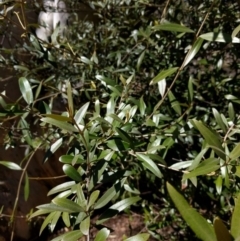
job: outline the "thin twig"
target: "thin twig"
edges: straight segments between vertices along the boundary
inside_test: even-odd
[[[24,168],[20,177],[19,183],[18,185],[17,192],[14,205],[12,214],[11,218],[11,222],[13,222],[12,232],[11,233],[11,237],[10,241],[13,241],[14,235],[14,230],[15,224],[14,217],[16,210],[20,194],[21,186],[22,183],[26,172],[31,160],[32,160],[32,158],[36,152],[39,148],[41,144],[41,142],[32,153],[27,162]]]

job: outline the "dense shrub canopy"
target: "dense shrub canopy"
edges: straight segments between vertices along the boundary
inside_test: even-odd
[[[88,236],[89,220],[97,213],[98,224],[133,205],[132,209],[145,217],[147,230],[156,240],[198,240],[182,221],[169,198],[165,186],[166,180],[177,188],[183,188],[185,196],[192,206],[199,210],[211,221],[216,215],[228,222],[234,204],[233,199],[239,188],[238,183],[239,173],[238,158],[239,120],[238,116],[239,102],[238,40],[239,3],[229,1],[156,1],[152,0],[86,1],[79,2],[66,0],[70,17],[66,36],[62,38],[57,35],[56,29],[51,36],[56,42],[49,43],[42,41],[35,36],[35,29],[37,25],[27,21],[27,12],[40,11],[41,7],[35,0],[26,6],[14,2],[2,4],[9,11],[7,16],[2,11],[1,32],[4,46],[1,51],[1,68],[13,71],[18,80],[21,96],[17,101],[11,102],[5,92],[0,96],[2,126],[10,120],[11,128],[3,138],[6,149],[21,145],[26,145],[26,155],[34,154],[37,148],[46,152],[44,161],[50,161],[51,155],[61,147],[66,153],[58,159],[63,165],[63,172],[72,182],[63,182],[64,188],[59,187],[52,189],[51,194],[61,194],[52,200],[52,206],[40,206],[37,214],[49,214],[43,224],[42,229],[50,223],[52,231],[61,215],[66,226],[71,226],[77,229],[71,233],[77,239],[81,236],[74,233],[80,226],[81,234]],[[12,6],[22,12],[18,20],[24,19],[24,40],[18,42],[11,48],[4,43],[13,38],[7,23],[14,15]],[[27,164],[22,164],[21,169],[27,181]],[[171,235],[163,234],[165,229],[171,230]],[[0,163],[9,166],[13,165],[12,160],[6,160],[11,163]]]

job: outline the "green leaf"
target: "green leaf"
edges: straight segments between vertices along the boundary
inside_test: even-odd
[[[187,54],[184,60],[183,67],[185,67],[196,55],[200,49],[202,45],[203,41],[203,39],[199,38],[194,42],[194,44],[193,45]]]
[[[75,122],[78,124],[80,124],[82,120],[85,116],[89,106],[90,102],[88,102],[84,104],[76,113],[74,117]]]
[[[189,96],[188,101],[191,103],[193,101],[193,97],[194,93],[193,88],[193,81],[191,77],[190,76],[188,83],[188,98]]]
[[[234,148],[229,155],[229,158],[233,160],[239,158],[240,156],[240,143],[238,143]]]
[[[140,99],[139,104],[139,109],[142,116],[146,115],[145,114],[146,108],[147,108],[143,98],[143,95]]]
[[[2,165],[10,169],[15,170],[22,170],[22,168],[17,164],[12,162],[6,161],[0,161],[0,165]]]
[[[129,238],[125,239],[125,241],[146,241],[150,238],[150,234],[146,233],[141,233],[143,234],[138,234]]]
[[[85,218],[80,224],[80,228],[81,232],[85,235],[88,235],[89,234],[90,222],[90,217],[89,216]]]
[[[206,127],[201,121],[193,120],[192,121],[194,125],[195,125],[202,135],[208,144],[213,147],[217,147],[214,150],[218,156],[224,160],[225,160],[225,157],[224,150],[220,141],[220,137],[219,137],[218,133],[215,132],[209,128]]]
[[[135,188],[131,188],[128,184],[124,184],[124,189],[128,192],[133,193],[139,195],[142,193],[138,192],[140,191]]]
[[[99,190],[96,190],[92,193],[91,193],[88,204],[87,205],[87,209],[88,211],[90,207],[94,205],[99,196],[100,192]]]
[[[143,166],[147,168],[150,171],[156,176],[160,178],[162,177],[162,173],[160,171],[158,167],[149,157],[149,156],[139,153],[136,153],[137,158],[141,161],[142,161]]]
[[[49,196],[50,195],[54,194],[67,190],[71,189],[73,185],[74,186],[76,184],[75,181],[69,181],[64,183],[63,183],[59,185],[58,185],[50,190],[47,195]]]
[[[52,114],[43,114],[43,116],[51,118],[55,120],[67,122],[71,122],[72,121],[70,117],[60,115]]]
[[[61,213],[59,210],[57,213],[56,211],[53,217],[52,216],[52,221],[50,223],[49,228],[50,226],[50,231],[53,232],[59,219],[61,215]]]
[[[33,102],[33,95],[31,86],[29,82],[25,77],[21,77],[20,79],[19,77],[19,84],[20,90],[24,99],[27,103],[28,104],[34,103]]]
[[[63,212],[62,214],[62,218],[64,223],[66,227],[70,227],[71,225],[69,214],[68,212]]]
[[[240,227],[239,229],[240,225],[240,194],[238,194],[236,199],[235,202],[234,210],[232,215],[231,224],[231,233],[236,240],[239,236],[240,238]]]
[[[81,155],[74,155],[76,156],[70,155],[62,155],[59,159],[60,162],[67,164],[71,164],[73,165],[77,164],[81,164],[85,161],[79,156]]]
[[[47,151],[45,154],[43,162],[45,163],[49,158],[51,156],[61,147],[63,142],[63,138],[60,138],[56,141],[55,141]]]
[[[167,189],[170,196],[185,221],[187,222],[190,227],[199,238],[204,241],[217,241],[217,239],[215,235],[213,227],[194,209],[190,207],[190,206],[181,194],[180,194],[175,190],[173,186],[168,183],[167,184]]]
[[[97,203],[95,205],[94,209],[99,209],[103,207],[113,199],[115,195],[119,192],[123,185],[125,181],[126,180],[122,180],[121,182],[115,184],[109,189],[108,189],[100,199],[98,199]]]
[[[96,75],[96,79],[100,80],[103,84],[112,86],[116,86],[116,82],[113,80],[109,78],[105,77],[101,75]]]
[[[20,119],[20,123],[22,130],[23,136],[25,140],[28,144],[28,145],[33,146],[31,133],[30,130],[29,125],[25,119],[23,118]]]
[[[187,27],[186,26],[174,23],[162,23],[158,25],[156,25],[152,28],[155,30],[161,30],[175,32],[190,33],[194,33],[194,31]]]
[[[141,65],[145,55],[146,50],[145,50],[143,51],[142,52],[138,59],[136,67],[138,72]]]
[[[212,32],[208,32],[210,33],[206,33],[199,36],[199,38],[212,42],[213,41],[218,42],[231,43],[229,42],[236,43],[240,43],[240,39],[236,37],[233,38],[228,34],[221,32],[216,33]]]
[[[192,163],[192,161],[180,161],[182,162],[178,162],[170,166],[171,170],[172,169],[178,170],[188,168]]]
[[[232,38],[236,37],[240,30],[240,25],[238,25],[233,31],[231,36]]]
[[[27,201],[29,196],[29,179],[27,174],[26,172],[25,177],[24,192],[24,200]]]
[[[44,204],[37,206],[38,209],[45,210],[49,212],[57,211],[66,212],[73,213],[71,212],[76,212],[74,208],[74,211],[65,206],[66,207],[61,206],[51,203],[49,204]]]
[[[68,164],[65,164],[63,167],[63,172],[69,177],[73,180],[77,182],[79,182],[83,179],[82,178],[78,171],[72,166]]]
[[[103,150],[101,154],[102,156],[102,153],[106,154],[104,158],[103,160],[99,160],[96,165],[96,167],[90,180],[90,182],[88,188],[89,191],[93,189],[102,177],[103,172],[105,171],[109,163],[108,162],[108,158],[112,159],[111,158],[114,153],[114,151],[109,152],[111,153],[105,153],[109,150]],[[102,158],[101,155],[100,158]],[[107,159],[104,159],[106,158],[107,156]]]
[[[198,154],[192,162],[192,163],[189,169],[188,170],[190,171],[198,167],[198,166],[205,154],[209,149],[209,147],[207,147],[203,149],[202,148],[201,152],[198,153]]]
[[[128,133],[121,129],[117,127],[115,129],[119,135],[122,140],[132,145],[133,143],[131,138],[128,134]]]
[[[181,114],[182,113],[180,104],[176,99],[173,93],[171,92],[173,91],[169,91],[168,93],[168,97],[171,104],[171,106],[178,115],[180,116]]]
[[[64,198],[56,198],[52,200],[53,203],[61,207],[65,208],[69,210],[71,210],[71,212],[80,212],[84,211],[83,208],[76,203],[68,199]]]
[[[155,77],[151,80],[150,85],[152,85],[158,83],[160,81],[161,81],[170,76],[177,71],[179,67],[173,67],[166,70],[163,70]]]
[[[49,210],[41,209],[36,211],[30,215],[29,220],[37,216],[39,216],[47,214],[48,213],[52,211]]]
[[[63,130],[70,132],[78,132],[77,128],[76,128],[71,124],[63,121],[59,121],[51,118],[46,117],[48,118],[41,118],[41,121],[54,125]]]
[[[161,96],[163,99],[163,97],[165,93],[167,84],[166,85],[166,80],[164,79],[158,82],[158,89]]]
[[[215,118],[217,123],[219,126],[223,131],[225,133],[227,132],[227,128],[223,121],[222,117],[221,116],[218,111],[214,108],[212,108],[213,114]]]
[[[80,204],[85,204],[86,203],[86,199],[84,193],[82,189],[82,187],[81,183],[78,183],[77,186],[77,195],[79,203],[79,204],[82,203]]]
[[[102,228],[97,234],[94,240],[95,241],[106,241],[106,240],[108,237],[110,233],[110,230],[106,228]]]
[[[70,81],[67,81],[67,91],[68,107],[70,116],[72,116],[74,112],[73,100],[72,91],[71,85]]]
[[[214,158],[209,158],[200,163],[198,167],[189,173],[185,173],[183,176],[183,180],[184,179],[195,177],[201,175],[205,175],[215,171],[220,168],[219,161],[218,159]]]
[[[74,230],[59,236],[51,240],[52,241],[75,241],[80,239],[83,235],[80,230]]]
[[[113,209],[119,211],[117,212],[121,212],[123,211],[130,206],[135,203],[139,201],[140,200],[142,199],[139,197],[129,197],[131,198],[127,198],[120,201],[110,207],[110,209]]]
[[[39,235],[41,235],[42,231],[47,227],[49,223],[51,223],[52,220],[56,212],[51,212],[44,220],[44,221],[41,226],[40,230]]]
[[[219,175],[215,182],[216,188],[218,194],[221,194],[222,190],[222,177]]]
[[[236,117],[234,108],[232,103],[230,102],[228,106],[228,113],[231,121],[234,121]]]
[[[130,148],[130,144],[125,142],[120,139],[115,139],[107,141],[107,146],[114,151],[120,151],[118,152],[124,151]]]
[[[214,219],[214,228],[217,239],[217,241],[233,241],[233,240],[228,230],[224,224],[223,224],[222,220],[217,217],[217,218]]]

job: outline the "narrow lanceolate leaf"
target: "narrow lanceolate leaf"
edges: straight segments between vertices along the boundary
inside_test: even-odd
[[[161,71],[158,75],[151,80],[150,85],[152,85],[158,83],[160,81],[165,79],[166,78],[170,76],[178,70],[178,67],[172,67],[174,68],[170,68],[166,70]]]
[[[198,167],[189,173],[185,173],[183,176],[183,180],[184,179],[195,177],[197,176],[210,174],[210,173],[215,171],[220,168],[219,161],[217,158],[209,158],[200,163]]]
[[[29,196],[29,181],[27,173],[26,172],[25,177],[24,192],[24,200],[27,201]]]
[[[72,166],[68,164],[66,164],[63,166],[63,170],[65,174],[73,180],[77,182],[79,182],[83,179],[82,178],[78,171]]]
[[[238,194],[237,199],[235,201],[235,205],[234,210],[232,215],[231,226],[231,232],[232,236],[236,239],[235,240],[239,237],[240,237],[240,227],[239,229],[240,225],[240,194]]]
[[[227,127],[224,123],[222,118],[219,112],[214,108],[212,108],[213,114],[216,121],[219,126],[223,131],[224,132],[228,131],[227,130]]]
[[[156,25],[152,28],[155,30],[161,30],[175,32],[190,33],[194,33],[194,31],[187,27],[179,24],[173,23],[161,23],[163,24]]]
[[[161,96],[163,99],[163,97],[165,93],[167,84],[166,86],[166,80],[164,79],[158,82],[158,89]]]
[[[64,198],[56,198],[52,200],[53,203],[61,207],[71,210],[73,212],[80,212],[84,211],[83,208],[76,203],[68,199]]]
[[[99,190],[96,190],[92,193],[91,193],[88,204],[87,205],[87,209],[88,211],[90,207],[94,205],[99,196],[100,192]]]
[[[123,211],[124,210],[133,204],[139,201],[140,200],[142,199],[139,197],[129,197],[131,198],[127,198],[120,201],[110,207],[110,209],[113,209],[118,211],[119,212]]]
[[[44,221],[41,226],[40,230],[39,235],[41,235],[42,231],[46,228],[49,223],[51,223],[52,220],[56,212],[51,212],[44,220]]]
[[[119,135],[122,140],[130,144],[132,144],[132,140],[130,136],[125,131],[121,129],[116,127],[116,129],[115,129]]]
[[[52,241],[75,241],[80,239],[83,235],[80,230],[74,230],[59,236],[51,240]]]
[[[74,110],[73,101],[72,90],[70,81],[67,81],[67,93],[68,103],[69,115],[72,116],[73,116]]]
[[[211,224],[210,224],[194,209],[190,207],[190,206],[181,194],[180,194],[175,190],[173,186],[168,183],[167,184],[167,189],[170,196],[183,218],[188,224],[190,227],[199,238],[204,241],[217,241],[216,234],[215,236],[214,230]]]
[[[76,212],[74,208],[74,211],[71,209],[67,207],[60,206],[53,203],[48,203],[50,204],[43,204],[36,207],[37,208],[41,210],[46,210],[46,214],[48,212],[59,211],[63,212],[67,212],[71,213]]]
[[[106,240],[108,237],[110,233],[110,230],[106,228],[104,228],[100,230],[97,234],[94,240],[95,241],[106,241]]]
[[[0,165],[2,165],[10,169],[15,170],[22,170],[22,168],[17,164],[12,162],[6,161],[0,161]]]
[[[233,241],[233,240],[228,230],[222,221],[222,220],[217,217],[217,218],[214,219],[214,228],[217,239],[217,241]]]
[[[162,174],[159,169],[157,165],[146,155],[140,153],[136,153],[137,158],[141,161],[142,161],[142,165],[145,167],[155,175],[160,178],[162,177]]]
[[[47,195],[49,196],[50,195],[61,192],[67,190],[71,189],[73,185],[74,186],[76,184],[75,181],[67,181],[69,182],[65,182],[53,188],[49,191]]]
[[[184,62],[183,67],[185,67],[196,55],[200,49],[202,45],[203,41],[203,39],[199,38],[194,42],[194,44],[193,45],[187,54],[185,59]]]
[[[210,146],[215,147],[214,150],[218,156],[224,160],[225,160],[225,157],[224,150],[220,141],[220,137],[219,137],[218,133],[215,132],[209,128],[204,125],[201,121],[193,120],[192,121],[194,125],[195,125],[202,135],[206,141]]]
[[[71,124],[67,122],[61,121],[46,117],[47,118],[41,118],[41,121],[54,125],[63,130],[70,132],[78,132],[78,130]]]
[[[182,113],[180,104],[176,99],[173,93],[171,92],[173,91],[169,91],[168,93],[168,97],[171,104],[171,106],[178,115],[182,115],[180,114]]]
[[[145,54],[146,50],[144,50],[139,57],[137,63],[137,67],[136,65],[138,72],[139,70],[139,69],[143,61]]]
[[[151,234],[145,233],[141,233],[143,234],[138,234],[127,239],[124,240],[126,241],[147,241],[149,239],[150,235]]]
[[[114,197],[121,189],[124,184],[125,180],[123,180],[125,179],[121,180],[121,182],[114,184],[111,188],[107,190],[101,198],[96,202],[95,209],[98,209],[103,207],[114,198]]]
[[[31,104],[33,101],[33,95],[31,86],[29,82],[25,77],[21,77],[19,80],[19,84],[20,90],[24,99],[27,103],[27,104]]]
[[[80,224],[80,228],[81,232],[85,235],[88,235],[89,234],[90,222],[90,217],[89,216],[85,218]]]
[[[207,33],[206,33],[199,36],[199,38],[209,41],[229,43],[231,42],[234,43],[240,43],[240,39],[236,37],[233,37],[233,38],[229,35],[225,33],[221,32],[217,33],[211,32]]]
[[[90,103],[91,102],[88,102],[84,104],[76,113],[74,117],[75,122],[78,124],[80,124],[82,120],[85,116]]]
[[[57,213],[56,211],[49,226],[51,232],[53,232],[60,217],[61,216],[61,212],[59,210]]]
[[[231,36],[232,38],[236,37],[240,30],[240,25],[238,25],[233,31]]]
[[[69,214],[68,212],[63,212],[62,214],[62,218],[64,223],[66,226],[66,227],[70,227],[71,225]]]
[[[232,160],[236,159],[240,157],[240,143],[238,143],[234,148],[229,155],[229,156]]]
[[[215,182],[216,188],[218,194],[221,194],[222,190],[222,177],[223,176],[219,175]]]
[[[30,215],[29,220],[37,216],[48,214],[48,213],[52,211],[48,210],[41,209],[36,211]]]
[[[63,138],[59,138],[56,142],[53,143],[49,149],[45,154],[44,160],[43,162],[45,163],[51,155],[55,153],[62,145],[63,141]]]
[[[60,115],[54,114],[43,114],[44,117],[48,117],[59,121],[71,122],[72,121],[70,117]]]
[[[188,95],[189,99],[188,97],[189,102],[192,102],[193,100],[193,96],[194,98],[193,94],[194,96],[193,85],[193,81],[192,77],[190,77],[188,83]]]

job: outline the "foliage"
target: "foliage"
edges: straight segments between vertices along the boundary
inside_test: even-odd
[[[234,60],[231,66],[226,67],[224,61],[238,58],[236,49],[239,42],[236,15],[237,3],[226,3],[226,7],[219,1],[164,1],[160,4],[155,0],[142,1],[127,0],[123,1],[87,1],[94,14],[89,20],[80,20],[74,11],[71,16],[71,26],[66,39],[58,39],[54,31],[51,38],[59,40],[56,44],[41,42],[30,30],[32,26],[26,23],[25,36],[29,36],[23,45],[18,44],[14,49],[2,49],[1,66],[14,69],[19,79],[19,87],[22,97],[12,104],[3,92],[0,97],[2,123],[12,118],[16,119],[5,138],[5,148],[12,148],[20,143],[27,145],[26,151],[27,161],[20,165],[8,160],[0,163],[8,168],[21,171],[21,183],[25,179],[25,198],[29,197],[28,165],[36,151],[40,149],[46,151],[44,162],[48,161],[51,155],[61,148],[65,149],[65,155],[60,156],[59,160],[63,165],[63,172],[69,179],[50,190],[48,195],[55,195],[50,203],[40,205],[30,217],[46,215],[40,233],[48,226],[52,232],[60,218],[66,227],[72,227],[71,231],[52,240],[77,240],[82,236],[90,237],[90,230],[93,226],[98,228],[108,219],[133,206],[144,213],[148,232],[157,239],[162,240],[157,230],[176,223],[183,231],[183,239],[188,240],[188,235],[192,235],[181,223],[180,217],[173,211],[165,190],[165,180],[169,181],[176,187],[186,188],[185,195],[197,209],[206,208],[210,221],[214,215],[222,216],[228,215],[234,204],[230,202],[239,188],[237,180],[240,175],[238,160],[240,155],[238,139],[239,131],[239,119],[237,113],[239,107],[238,86],[239,79]],[[174,202],[185,220],[190,219],[183,211],[188,205],[169,185],[171,198],[176,197],[183,202]],[[106,240],[110,233],[109,229],[101,226],[94,240]],[[214,233],[211,226],[201,219],[201,223],[209,229],[210,239],[203,237],[193,228],[197,235],[204,240],[213,240]],[[150,234],[144,233],[126,240],[147,240]],[[26,15],[21,4],[14,3],[14,7]],[[202,195],[209,199],[208,206],[198,197]],[[22,51],[29,56],[28,61],[20,58]],[[78,4],[71,3],[72,10],[77,12]],[[91,222],[96,212],[99,216],[95,224]],[[220,219],[216,219],[216,228],[222,225]],[[171,240],[179,240],[178,234],[174,234]],[[33,131],[38,125],[44,132]],[[7,11],[11,12],[12,8],[7,5]],[[17,204],[17,196],[12,218]],[[148,196],[143,195],[148,190]],[[36,2],[34,7],[39,8]]]
[[[218,217],[214,219],[213,226],[198,213],[192,208],[190,206],[186,201],[183,196],[174,189],[174,187],[167,183],[167,187],[169,194],[185,220],[189,224],[192,229],[201,240],[207,241],[214,240],[218,241],[229,240],[229,241],[233,240],[239,240],[239,213],[240,197],[239,193],[236,198],[235,203],[235,207],[232,215],[231,224],[231,232],[229,232],[227,228],[222,221]]]

